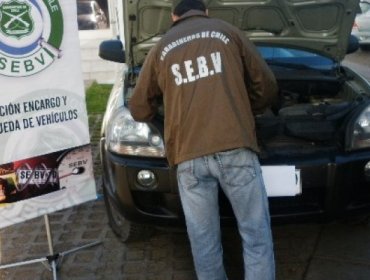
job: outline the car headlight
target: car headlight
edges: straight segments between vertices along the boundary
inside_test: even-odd
[[[361,149],[370,147],[370,106],[366,106],[364,110],[362,110],[360,114],[355,117],[354,122],[352,122],[352,125],[347,133],[347,139],[349,139],[349,149],[352,150]]]
[[[137,122],[133,119],[129,111],[126,107],[121,107],[108,124],[106,135],[107,135],[107,141],[108,149],[113,152],[124,155],[155,157],[165,157],[165,153],[163,140],[158,130],[153,126],[146,124],[148,123]]]

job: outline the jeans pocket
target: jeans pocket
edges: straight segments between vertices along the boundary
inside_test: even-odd
[[[189,189],[197,185],[198,184],[198,180],[195,175],[194,172],[194,160],[191,160],[180,163],[177,168],[177,178],[179,186],[180,187]]]
[[[236,150],[224,152],[219,153],[222,169],[222,176],[225,183],[230,186],[238,186],[247,185],[253,181],[256,178],[257,174],[256,155],[252,152],[248,150],[244,149],[236,149]]]

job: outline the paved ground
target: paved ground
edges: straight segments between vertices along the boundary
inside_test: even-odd
[[[150,239],[144,242],[121,244],[115,237],[108,226],[103,201],[99,199],[49,215],[53,237],[54,252],[64,252],[82,245],[101,240],[101,244],[90,248],[73,252],[65,256],[58,272],[58,279],[67,280],[92,280],[96,279],[121,280],[195,280],[191,256],[186,234],[180,231],[174,232],[158,232]],[[370,221],[365,217],[354,221],[338,221],[328,224],[285,225],[273,228],[278,280],[370,280]],[[0,230],[0,263],[15,263],[26,260],[44,257],[49,254],[43,216],[35,219]],[[241,280],[242,276],[240,246],[236,232],[230,228],[224,231],[225,258],[230,280]],[[11,279],[24,280],[53,279],[52,273],[39,262],[29,265],[17,266],[0,271],[0,280]],[[98,138],[101,115],[90,116],[92,144],[96,147]],[[96,163],[95,174],[98,187],[98,193],[101,194],[97,148],[93,150]],[[361,53],[361,62],[369,55]],[[357,58],[348,62],[355,63]]]
[[[370,62],[370,51],[362,51],[360,50],[352,54],[346,56],[346,58],[344,61],[345,65],[347,65],[355,69],[363,75],[366,79],[370,81],[370,66],[369,68]]]

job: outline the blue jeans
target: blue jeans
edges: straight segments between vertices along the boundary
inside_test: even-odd
[[[267,196],[263,181],[260,165],[256,154],[248,149],[240,148],[205,156],[180,163],[177,168],[177,177],[182,205],[185,215],[188,234],[190,241],[197,276],[199,280],[223,280],[227,279],[223,263],[223,252],[221,240],[220,220],[218,198],[218,188],[221,187],[231,204],[236,218],[243,247],[244,270],[245,280],[270,280],[275,279],[275,266]]]

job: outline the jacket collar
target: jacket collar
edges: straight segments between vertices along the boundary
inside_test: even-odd
[[[181,22],[182,22],[187,19],[192,17],[199,16],[204,17],[208,17],[205,12],[198,10],[189,10],[180,17],[177,21],[172,24],[172,26],[174,26]]]

